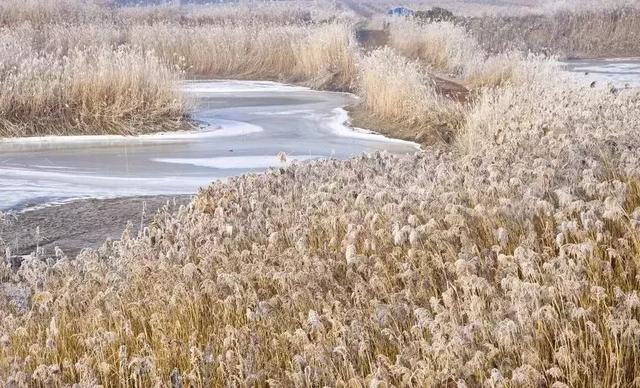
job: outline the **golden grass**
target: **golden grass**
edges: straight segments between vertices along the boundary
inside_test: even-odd
[[[395,20],[391,23],[390,32],[390,45],[403,55],[412,58],[419,59],[433,67],[437,71],[454,76],[460,76],[465,72],[465,68],[472,65],[476,61],[483,59],[484,54],[480,49],[478,44],[464,29],[449,22],[443,22],[423,24],[415,21],[405,20]]]
[[[359,94],[362,98],[365,106],[371,114],[384,122],[408,126],[415,130],[417,136],[419,132],[428,132],[422,137],[437,138],[448,142],[453,132],[463,120],[463,106],[438,94],[434,82],[419,64],[395,53],[389,48],[374,51],[366,56],[360,61]]]
[[[175,81],[182,77],[270,79],[304,84],[317,88],[337,90],[353,90],[356,76],[355,51],[352,29],[348,23],[324,20],[331,9],[310,8],[275,5],[256,7],[239,6],[115,8],[111,9],[77,0],[55,0],[39,8],[39,2],[28,0],[25,4],[10,0],[1,4],[0,25],[6,25],[0,32],[5,52],[0,61],[0,136],[29,136],[43,134],[88,134],[107,133],[130,134],[179,128],[185,112],[184,104],[176,89]]]
[[[169,86],[164,80],[168,70],[176,77],[266,79],[304,84],[319,89],[365,92],[366,107],[376,117],[389,123],[403,123],[424,134],[435,127],[430,136],[448,139],[459,125],[462,107],[446,99],[426,97],[419,104],[422,108],[403,117],[408,102],[397,99],[380,104],[370,83],[361,86],[358,80],[368,80],[370,74],[388,72],[393,78],[393,70],[383,67],[373,70],[370,61],[359,64],[361,56],[354,40],[353,24],[347,20],[336,21],[314,7],[308,11],[313,17],[301,17],[299,6],[266,5],[255,8],[226,6],[188,7],[145,7],[107,10],[96,5],[83,7],[79,2],[71,0],[55,0],[60,2],[44,8],[40,13],[28,3],[22,10],[16,2],[6,4],[9,15],[18,20],[31,22],[5,29],[5,34],[22,43],[22,52],[31,52],[30,60],[35,63],[46,57],[52,63],[61,63],[65,57],[72,57],[78,53],[117,50],[139,51],[146,58],[155,57],[170,70],[154,68],[160,79],[155,84]],[[472,88],[494,87],[521,79],[527,59],[517,52],[490,57],[464,29],[450,23],[422,24],[406,21],[395,21],[391,26],[391,46],[404,56],[421,61],[428,71],[453,77]],[[56,108],[55,104],[45,109],[43,103],[53,101],[48,97],[34,100],[40,103],[28,109],[19,105],[5,109],[4,136],[47,132],[46,128],[51,125],[50,133],[66,133],[59,127],[68,126],[68,133],[136,133],[144,130],[173,128],[181,116],[172,101],[151,88],[147,95],[158,99],[153,109],[160,109],[160,104],[166,104],[167,121],[165,126],[157,120],[164,114],[139,106],[137,111],[114,112],[115,104],[101,113],[94,112],[98,105],[93,104],[91,112]],[[38,88],[55,94],[47,84],[47,77],[64,78],[62,67],[50,65],[50,69],[58,69],[59,73],[22,71],[34,81],[43,82]],[[425,82],[402,81],[406,93],[419,101],[425,92]],[[54,110],[58,116],[53,125],[37,117],[36,106],[44,117]],[[64,99],[75,96],[59,96],[58,106],[75,106]],[[17,90],[9,85],[5,90],[7,102]],[[107,126],[100,128],[101,120],[86,120],[87,116],[94,117],[101,116]],[[13,60],[7,55],[3,68],[11,68]],[[72,20],[72,24],[62,24],[59,20],[65,16]],[[96,89],[95,101],[104,97]],[[175,92],[167,90],[162,94],[166,97]],[[141,122],[148,122],[149,126],[139,127]],[[280,13],[281,23],[275,22]]]
[[[311,86],[316,88],[345,91],[352,91],[355,87],[357,72],[355,38],[353,26],[341,24],[330,24],[313,30],[305,36],[301,42],[293,42],[294,54],[296,61],[294,69],[295,77]]]
[[[172,67],[183,70],[189,76],[216,78],[242,78],[267,79],[301,83],[317,88],[337,90],[351,90],[355,76],[355,51],[352,28],[348,25],[336,23],[309,26],[281,26],[257,25],[185,27],[173,24],[164,23],[151,26],[141,25],[134,25],[128,34],[131,44],[153,51]]]
[[[474,91],[486,87],[498,87],[508,84],[522,84],[530,82],[537,72],[545,72],[545,67],[551,65],[553,61],[547,61],[544,57],[519,51],[509,51],[496,54],[491,54],[482,48],[473,35],[460,26],[450,22],[422,23],[418,21],[406,20],[391,20],[390,25],[390,40],[389,45],[405,57],[416,59],[428,68],[430,72],[451,77]]]
[[[174,24],[158,24],[151,26],[133,25],[128,36],[132,44],[155,52],[172,67],[183,70],[189,75],[213,78],[235,77],[244,78],[277,78],[284,69],[291,70],[295,65],[291,41],[302,39],[303,31],[300,27],[277,26],[264,28],[260,26],[227,26],[180,27]]]
[[[0,66],[0,136],[5,137],[54,134],[58,135],[81,134],[135,134],[152,131],[175,129],[183,125],[185,110],[182,98],[176,88],[176,78],[153,55],[134,50],[123,48],[114,51],[105,47],[82,51],[72,51],[63,58],[52,55],[36,56],[30,51],[25,51],[19,41],[16,46],[5,46]]]

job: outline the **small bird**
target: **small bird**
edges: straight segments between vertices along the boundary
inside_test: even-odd
[[[595,88],[596,84],[596,81],[593,81],[590,85],[591,88]]]

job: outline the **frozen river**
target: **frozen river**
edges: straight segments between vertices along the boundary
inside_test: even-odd
[[[186,82],[181,88],[194,100],[193,118],[202,124],[199,131],[148,135],[136,137],[100,136],[54,137],[0,140],[0,210],[19,209],[77,198],[101,198],[126,196],[193,193],[215,180],[285,165],[294,161],[300,162],[322,158],[345,158],[365,152],[384,150],[394,153],[416,152],[418,146],[414,143],[386,138],[381,135],[351,129],[346,123],[348,117],[344,107],[355,102],[355,97],[348,94],[314,91],[304,88],[268,82],[234,81]],[[282,152],[287,155],[285,163],[277,155]]]
[[[603,87],[610,84],[618,88],[631,87],[640,87],[640,58],[622,58],[618,59],[602,59],[572,60],[564,61],[565,69],[573,74],[574,79],[583,84],[589,85],[593,82],[596,82],[595,86]]]
[[[101,198],[144,195],[191,194],[215,180],[285,165],[294,161],[300,162],[329,157],[342,159],[365,152],[384,150],[394,153],[408,153],[418,150],[416,144],[353,129],[346,124],[348,117],[344,107],[356,102],[356,98],[348,94],[313,91],[305,88],[268,82],[244,81],[186,82],[181,88],[194,100],[193,116],[203,127],[197,131],[149,135],[136,137],[101,136],[55,137],[0,140],[0,210],[19,209],[77,198]],[[625,59],[573,60],[564,62],[565,69],[577,83],[587,85],[596,82],[596,87],[640,87],[640,59]],[[284,163],[277,156],[282,151],[288,156]]]

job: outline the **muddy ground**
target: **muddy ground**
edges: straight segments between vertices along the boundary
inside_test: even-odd
[[[97,199],[81,200],[5,216],[5,220],[0,227],[0,245],[8,246],[14,256],[27,255],[35,251],[37,247],[43,248],[47,254],[53,254],[56,246],[62,249],[64,253],[71,257],[77,255],[83,248],[98,248],[108,239],[119,239],[129,222],[133,232],[137,232],[141,226],[148,224],[158,210],[165,205],[175,208],[188,203],[192,196],[154,196],[152,197],[140,197],[109,199]]]

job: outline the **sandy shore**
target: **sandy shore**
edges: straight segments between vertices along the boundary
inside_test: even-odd
[[[4,245],[10,247],[12,255],[18,256],[30,254],[38,247],[43,248],[47,254],[53,254],[56,246],[63,250],[68,256],[74,256],[85,248],[97,248],[108,239],[119,239],[128,223],[131,223],[135,231],[150,221],[159,208],[167,204],[171,207],[178,207],[189,202],[191,196],[150,196],[148,197],[132,197],[112,199],[96,199],[82,200],[9,215],[0,228],[0,237]]]

